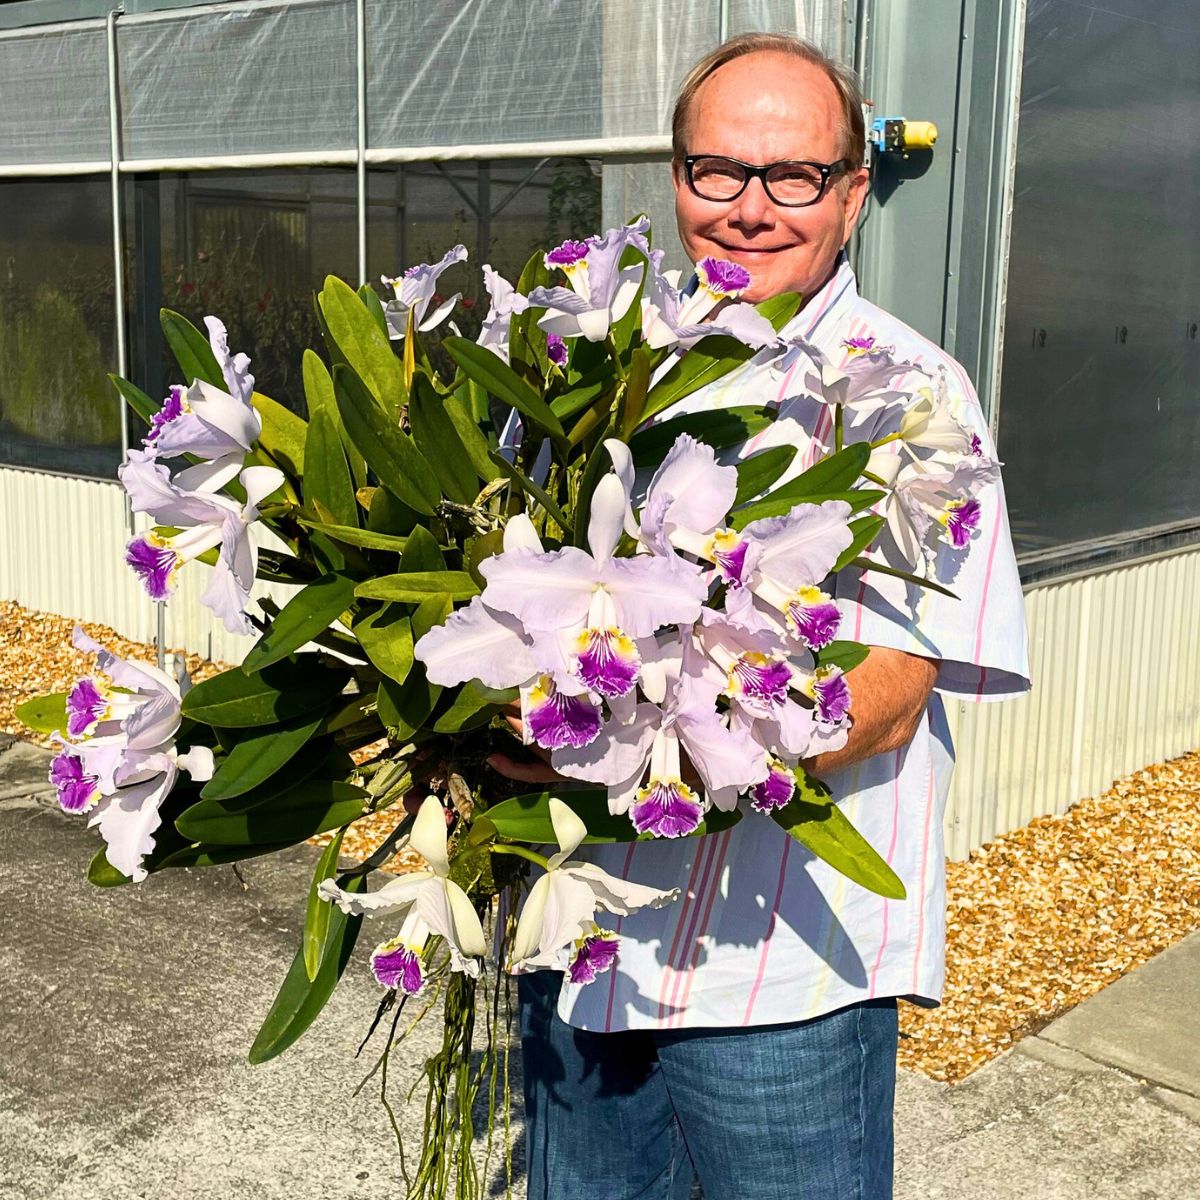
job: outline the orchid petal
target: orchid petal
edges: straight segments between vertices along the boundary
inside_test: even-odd
[[[527,549],[517,549],[483,561],[478,568],[488,582],[482,597],[489,607],[510,613],[530,629],[556,630],[579,625],[586,619],[598,576],[597,565],[590,556],[578,548],[568,547],[558,551],[539,554]]]
[[[614,559],[605,564],[603,582],[611,596],[620,627],[630,636],[636,639],[649,636],[662,626],[691,624],[698,618],[700,609],[707,595],[708,586],[700,570],[682,561],[649,556],[641,556],[634,558]]]
[[[519,624],[508,614],[489,609],[477,595],[467,606],[452,613],[443,624],[434,627],[415,644],[414,655],[425,664],[427,676],[432,683],[448,686],[474,679],[491,688],[506,688],[523,684],[536,674],[537,667],[527,642],[521,635]]]
[[[444,807],[436,795],[429,795],[422,803],[417,813],[408,844],[425,859],[434,875],[445,879],[449,872],[449,862],[447,852],[447,831]]]
[[[610,559],[620,539],[629,502],[628,495],[624,489],[621,481],[615,474],[609,474],[600,480],[593,493],[589,515],[588,540],[592,553],[598,562]]]
[[[638,705],[634,719],[625,723],[610,720],[591,744],[581,748],[564,747],[552,753],[551,762],[555,770],[571,778],[612,786],[626,781],[632,776],[640,776],[648,759],[661,714],[656,705]]]
[[[514,936],[511,954],[515,964],[532,957],[538,951],[551,886],[552,874],[548,872],[535,882],[522,909]]]
[[[543,553],[543,544],[527,513],[518,513],[508,519],[503,536],[503,550],[507,552],[519,548],[530,549],[538,553]]]
[[[421,890],[437,877],[428,872],[417,872],[393,878],[378,891],[367,893],[356,893],[344,891],[331,879],[323,880],[318,888],[318,894],[322,899],[335,904],[344,912],[351,915],[386,915],[394,913],[404,914],[412,907]]]
[[[570,857],[587,836],[587,829],[585,824],[571,808],[559,799],[551,797],[549,801],[550,818],[560,850],[550,860],[551,866],[556,867]]]

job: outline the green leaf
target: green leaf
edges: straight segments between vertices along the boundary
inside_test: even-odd
[[[172,852],[152,867],[152,871],[183,868],[199,868],[229,864],[272,854],[286,848],[295,843],[282,843],[248,846],[226,846],[197,842]]]
[[[106,856],[106,848],[102,846],[93,856],[90,861],[86,876],[89,883],[98,887],[108,888],[122,886],[132,882],[132,879],[121,872],[109,862]]]
[[[798,450],[796,446],[778,446],[769,448],[740,461],[737,465],[737,488],[734,505],[744,503],[759,495],[772,485],[790,466]]]
[[[410,619],[401,607],[395,604],[385,604],[377,610],[359,616],[354,622],[353,630],[373,665],[395,682],[404,683],[413,665],[413,639]]]
[[[839,557],[832,569],[836,572],[846,566],[857,558],[872,542],[885,523],[885,518],[881,516],[867,516],[851,522],[848,527],[852,534],[852,541]]]
[[[294,843],[345,824],[363,815],[364,790],[341,780],[313,778],[279,793],[271,799],[246,808],[233,801],[203,800],[185,810],[175,821],[179,833],[190,840],[230,845],[246,845],[270,843]]]
[[[67,693],[55,693],[35,697],[23,702],[15,708],[14,714],[18,720],[28,728],[38,733],[49,734],[58,731],[65,731],[67,724],[66,703]]]
[[[867,659],[871,647],[857,642],[838,640],[830,643],[820,651],[815,652],[817,666],[834,666],[845,672],[852,670]]]
[[[776,418],[776,409],[764,406],[740,406],[707,412],[681,414],[636,433],[628,442],[637,467],[654,467],[660,464],[680,434],[687,433],[717,450],[743,443],[769,427]]]
[[[641,422],[646,403],[648,387],[651,374],[650,363],[650,352],[644,347],[638,347],[631,355],[626,377],[623,401],[623,412],[620,423],[620,428],[623,436],[628,437],[635,431]]]
[[[408,541],[407,537],[380,533],[351,526],[324,523],[301,518],[300,523],[337,541],[362,548],[402,553]]]
[[[490,446],[471,413],[469,402],[458,394],[445,397],[444,403],[445,411],[453,425],[468,461],[478,480],[486,483],[497,476],[490,458]]]
[[[558,395],[551,403],[551,409],[560,419],[565,420],[588,408],[603,395],[612,389],[617,379],[611,361],[606,360],[569,390]]]
[[[799,310],[803,301],[803,297],[800,293],[790,292],[780,294],[762,302],[756,306],[758,312],[770,321],[776,332],[780,331],[795,315]]]
[[[310,424],[316,412],[324,412],[337,431],[349,464],[355,487],[362,487],[366,482],[366,469],[364,460],[349,438],[342,423],[335,396],[332,378],[326,365],[312,349],[306,349],[303,358],[303,379]]]
[[[339,573],[330,573],[307,585],[291,598],[245,658],[241,668],[244,674],[249,675],[277,662],[305,645],[327,629],[353,603],[356,582],[353,577]]]
[[[316,979],[324,953],[330,928],[330,918],[335,906],[318,895],[318,888],[323,881],[334,877],[337,872],[338,858],[345,830],[339,830],[325,849],[316,866],[308,894],[302,948],[307,977],[311,981]]]
[[[147,394],[130,382],[115,374],[109,374],[108,377],[122,397],[134,412],[149,426],[154,415],[160,410],[161,404],[153,401]]]
[[[648,419],[666,410],[687,396],[724,376],[750,359],[756,353],[753,349],[731,337],[719,335],[705,338],[685,354],[650,391],[647,397],[644,419]]]
[[[443,400],[425,374],[414,375],[409,395],[408,416],[414,444],[433,468],[442,492],[451,499],[463,504],[470,504],[479,492],[478,481],[454,422],[447,411]]]
[[[379,327],[376,316],[351,287],[338,277],[331,275],[326,278],[318,300],[329,333],[355,374],[394,421],[406,399],[402,367],[386,335]],[[334,375],[336,385],[337,371],[335,366]]]
[[[458,337],[448,337],[443,340],[443,347],[468,377],[483,386],[493,396],[517,410],[537,425],[559,439],[563,437],[562,425],[541,396],[493,352],[466,339]]]
[[[304,457],[308,467],[303,476],[303,491],[305,503],[312,509],[317,501],[328,511],[339,525],[357,527],[359,520],[359,508],[355,495],[355,488],[335,418],[326,408],[318,408],[312,412],[308,425]]]
[[[594,844],[653,840],[653,835],[649,833],[638,835],[627,815],[612,815],[608,809],[607,791],[572,788],[560,791],[547,791],[517,796],[488,807],[487,816],[493,823],[501,836],[516,841],[537,844],[556,844],[548,803],[551,796],[556,796],[569,806],[583,821],[589,832],[584,842]],[[714,808],[708,812],[693,836],[700,836],[730,828],[740,821],[742,813],[737,809],[727,812]]]
[[[475,681],[470,681],[462,686],[450,707],[435,719],[433,726],[434,731],[450,733],[467,731],[485,724],[507,703],[517,698],[519,694],[517,689],[496,690],[488,688]]]
[[[380,680],[378,693],[379,717],[387,727],[397,729],[401,736],[408,737],[425,723],[441,695],[442,686],[429,683],[422,663],[416,661],[403,684],[396,684],[388,679]],[[448,596],[439,595],[423,600],[410,619],[414,644],[435,626],[444,622],[452,610],[453,604]]]
[[[354,593],[363,598],[380,599],[416,603],[423,601],[431,596],[443,595],[453,600],[468,600],[478,594],[480,589],[468,572],[462,571],[423,572],[401,573],[379,577],[359,584]]]
[[[164,336],[179,366],[185,380],[189,382],[200,379],[224,391],[226,386],[222,372],[206,336],[180,314],[164,307],[160,312],[160,321]]]
[[[227,799],[243,795],[264,782],[290,762],[301,748],[314,736],[323,721],[323,713],[298,718],[292,721],[251,731],[236,744],[201,791],[202,799]]]
[[[507,462],[498,452],[492,451],[490,457],[500,473],[510,479],[524,492],[533,498],[558,525],[564,531],[570,530],[570,524],[563,512],[545,490],[536,484],[513,465]]]
[[[833,801],[827,787],[798,767],[794,771],[797,788],[796,796],[785,807],[772,812],[772,818],[792,837],[833,868],[871,892],[891,899],[904,900],[906,892],[902,882],[866,839],[860,834]]]
[[[445,568],[445,559],[437,540],[425,526],[418,526],[411,531],[401,558],[400,571],[418,573],[439,571]]]
[[[745,505],[731,514],[729,526],[737,531],[746,527],[750,522],[786,514],[800,504],[819,504],[829,500],[838,500],[849,504],[852,513],[872,506],[885,496],[885,492],[866,489],[821,494],[797,499],[786,494],[790,485],[786,485],[763,498]]]
[[[408,434],[404,432],[377,402],[352,369],[340,364],[333,371],[336,400],[343,423],[352,441],[384,486],[407,505],[421,513],[432,515],[441,499],[441,489],[431,468]]]
[[[776,494],[785,492],[797,500],[851,489],[858,480],[866,466],[870,456],[870,445],[864,442],[856,442],[823,459],[792,480]]]
[[[894,568],[887,565],[865,557],[854,558],[847,566],[852,566],[864,571],[873,571],[902,579],[911,584],[934,591],[955,600],[959,599],[958,595],[936,581]]]
[[[372,531],[402,536],[408,535],[416,530],[422,519],[421,515],[391,493],[383,486],[363,490],[369,493],[367,528]]]
[[[315,979],[309,980],[305,964],[303,943],[297,952],[280,989],[249,1052],[249,1062],[257,1065],[276,1057],[301,1037],[320,1013],[332,994],[350,958],[360,930],[362,917],[348,915],[335,907],[331,912],[325,940],[325,947]],[[365,888],[366,876],[353,876],[339,881],[344,890],[357,893]]]
[[[304,419],[276,401],[258,392],[253,392],[251,403],[262,419],[262,429],[257,443],[279,466],[296,479],[303,478],[305,467],[305,452],[308,427]]]
[[[319,708],[323,710],[340,694],[350,676],[350,671],[322,666],[316,654],[306,653],[274,664],[248,677],[237,667],[225,671],[194,686],[183,699],[183,714],[206,724],[231,728],[257,727],[289,720]]]
[[[388,337],[389,333],[383,304],[378,294],[370,284],[364,283],[358,288],[356,293],[372,317],[383,336]]]

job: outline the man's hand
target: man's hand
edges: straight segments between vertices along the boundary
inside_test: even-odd
[[[868,657],[846,676],[852,695],[850,711],[853,721],[846,745],[840,750],[818,755],[804,762],[805,769],[820,777],[826,772],[838,770],[870,757],[907,746],[915,734],[925,711],[938,669],[937,661],[883,647],[871,647]]]
[[[550,766],[550,751],[535,745],[527,747],[536,758],[521,760],[515,759],[502,752],[490,755],[486,761],[498,773],[516,781],[537,784],[545,784],[559,781],[565,778]],[[514,701],[506,705],[505,719],[518,737],[524,737],[524,728],[520,713],[520,702]]]

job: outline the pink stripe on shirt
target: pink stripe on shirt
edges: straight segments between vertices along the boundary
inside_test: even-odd
[[[726,853],[730,839],[730,830],[712,836],[719,844],[710,876],[705,882],[706,892],[704,909],[694,941],[694,946],[689,964],[683,978],[683,991],[673,1003],[675,1013],[668,1023],[672,1028],[682,1023],[687,1001],[696,973],[703,946],[700,940],[702,932],[706,930],[715,900],[719,891]]]
[[[614,966],[610,971],[610,985],[604,1027],[606,1033],[612,1030],[612,1015],[614,1006],[616,985],[618,973]],[[630,841],[621,873],[621,879],[628,881],[634,853],[636,841]],[[621,933],[623,918],[618,916],[614,931],[617,935]]]
[[[764,938],[758,967],[748,1000],[742,1023],[745,1027],[751,1024],[753,1008],[765,974],[768,955],[786,880],[786,870],[792,839],[787,835],[783,840],[777,887]]]

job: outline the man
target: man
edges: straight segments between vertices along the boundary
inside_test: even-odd
[[[709,1200],[883,1200],[891,1195],[893,1101],[898,997],[937,1004],[943,977],[944,879],[941,822],[953,755],[939,692],[978,700],[1017,694],[1027,689],[1023,608],[999,484],[985,490],[980,533],[954,583],[958,601],[927,592],[914,603],[903,582],[850,569],[835,580],[844,636],[872,645],[868,659],[851,673],[853,726],[846,747],[806,763],[907,885],[907,901],[887,901],[858,887],[808,854],[768,819],[745,819],[726,834],[589,849],[593,862],[648,886],[682,888],[678,903],[619,921],[622,954],[614,971],[585,988],[545,971],[520,979],[530,1200],[686,1200],[695,1173]],[[681,89],[674,121],[674,176],[679,234],[692,261],[709,255],[743,264],[751,275],[750,301],[798,290],[807,301],[784,335],[802,337],[837,363],[866,347],[887,346],[950,388],[963,419],[990,450],[986,425],[963,370],[938,348],[859,297],[844,252],[868,190],[860,96],[851,77],[805,42],[776,35],[748,35],[725,44],[695,67]],[[763,353],[750,366],[687,401],[694,408],[777,403],[779,418],[747,451],[785,442],[799,445],[798,470],[831,450],[832,432],[787,362]],[[538,770],[501,762],[516,777],[535,778]]]

